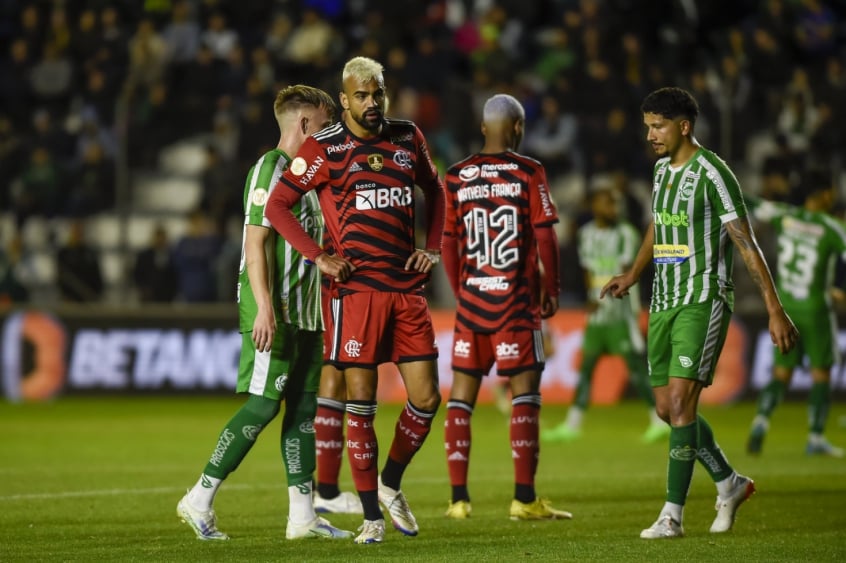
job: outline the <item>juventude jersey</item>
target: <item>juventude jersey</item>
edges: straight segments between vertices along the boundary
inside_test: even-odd
[[[325,224],[331,245],[338,255],[350,261],[357,268],[345,282],[334,284],[338,293],[381,291],[387,292],[422,293],[423,284],[429,279],[429,274],[405,270],[405,264],[416,248],[415,233],[416,209],[415,184],[425,195],[427,213],[443,202],[443,188],[419,128],[410,121],[386,119],[379,136],[367,139],[356,137],[342,121],[326,128],[306,140],[291,165],[280,178],[276,196],[317,193],[325,219]],[[443,216],[428,221],[426,248],[440,248]]]
[[[271,287],[271,297],[277,321],[291,324],[310,331],[323,330],[320,299],[320,271],[314,264],[306,262],[300,253],[275,232],[265,216],[265,205],[270,194],[289,162],[289,157],[277,148],[262,156],[248,173],[244,195],[245,218],[238,283],[238,295],[240,326],[242,332],[251,331],[257,312],[257,306],[246,268],[245,252],[246,230],[247,225],[256,225],[271,229],[266,249]],[[316,195],[312,193],[304,196],[291,211],[314,241],[321,242],[323,234],[323,219]]]
[[[777,236],[778,250],[776,285],[781,301],[787,310],[829,310],[831,305],[828,290],[833,285],[835,266],[838,257],[846,254],[846,230],[840,222],[824,213],[772,202],[762,201],[753,205],[753,213],[756,219],[771,223]]]
[[[738,181],[725,162],[711,151],[701,147],[687,163],[677,168],[670,167],[669,156],[658,160],[654,168],[652,202],[654,229],[653,259],[655,271],[650,312],[657,312],[680,306],[716,299],[723,300],[731,310],[734,304],[732,275],[733,259],[733,245],[724,224],[735,219],[746,216],[747,211]]]
[[[540,322],[537,288],[540,282],[538,250],[534,227],[548,226],[558,222],[557,211],[551,198],[544,168],[538,161],[511,151],[496,154],[475,154],[453,165],[446,173],[446,211],[445,232],[455,236],[460,249],[459,262],[459,292],[457,299],[456,321],[458,326],[472,331],[489,333],[499,330],[538,329]]]
[[[577,235],[578,254],[582,267],[588,272],[588,295],[590,300],[597,304],[597,308],[589,315],[588,322],[592,324],[605,324],[626,321],[636,317],[640,311],[640,303],[637,290],[630,290],[629,294],[621,299],[600,299],[600,290],[615,275],[629,267],[633,263],[640,246],[641,236],[631,224],[626,222],[619,222],[615,225],[599,227],[594,220],[579,228]]]

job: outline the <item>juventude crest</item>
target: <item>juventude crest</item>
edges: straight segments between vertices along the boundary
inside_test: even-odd
[[[680,201],[687,201],[693,196],[695,187],[699,180],[700,174],[688,170],[685,175],[679,188]]]

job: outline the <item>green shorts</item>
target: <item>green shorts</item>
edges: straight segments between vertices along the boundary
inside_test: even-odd
[[[582,350],[583,356],[591,356],[612,355],[627,356],[631,354],[643,354],[645,346],[643,336],[635,318],[630,319],[603,323],[588,323],[583,336]]]
[[[839,359],[839,350],[836,343],[837,328],[835,316],[832,310],[816,311],[803,310],[805,311],[788,311],[788,314],[793,321],[799,331],[800,337],[795,347],[786,354],[782,354],[778,349],[774,347],[774,366],[788,368],[794,368],[801,364],[803,357],[807,356],[810,368],[830,369]]]
[[[323,340],[322,331],[307,331],[290,324],[280,323],[277,328],[270,352],[257,352],[250,332],[242,333],[242,345],[236,391],[240,393],[248,393],[275,400],[282,400],[288,391],[296,388],[300,392],[318,392],[323,352]],[[291,377],[296,377],[294,381],[289,381]]]
[[[653,387],[667,385],[670,377],[677,377],[696,380],[707,386],[712,383],[717,362],[724,344],[731,318],[731,312],[725,302],[718,300],[714,300],[702,303],[676,307],[672,309],[650,314],[648,328],[648,364],[650,383]]]

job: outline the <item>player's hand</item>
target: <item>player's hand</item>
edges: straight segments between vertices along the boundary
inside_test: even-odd
[[[600,299],[610,293],[611,296],[617,298],[622,298],[629,294],[629,288],[635,284],[637,280],[632,277],[628,272],[623,274],[618,274],[606,283],[600,291]]]
[[[779,313],[770,315],[769,324],[769,330],[773,344],[777,347],[782,354],[789,352],[797,343],[800,336],[798,330],[789,317],[782,309]]]
[[[337,255],[330,255],[326,253],[321,253],[315,259],[315,263],[323,274],[328,275],[337,282],[345,282],[356,269],[354,265],[349,261]]]
[[[266,309],[260,307],[255,319],[252,332],[252,339],[258,352],[269,352],[271,348],[276,329],[276,322],[272,310]]]
[[[419,249],[415,249],[415,250],[408,259],[405,265],[405,271],[413,270],[422,273],[428,273],[440,260],[440,252],[436,251]]]
[[[541,288],[540,293],[540,316],[544,319],[552,317],[557,311],[559,307],[559,302],[558,295],[550,295],[545,289]]]

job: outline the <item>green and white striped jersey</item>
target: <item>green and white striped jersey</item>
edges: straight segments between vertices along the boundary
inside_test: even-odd
[[[251,331],[257,312],[257,306],[246,269],[245,252],[246,226],[255,224],[272,230],[266,250],[273,302],[277,304],[276,313],[277,322],[289,323],[309,331],[323,330],[320,294],[321,288],[319,267],[303,259],[302,255],[275,232],[265,215],[265,205],[279,178],[290,162],[290,158],[280,150],[275,149],[264,154],[250,170],[247,177],[244,196],[245,222],[238,282],[238,295],[240,326],[242,332]],[[317,197],[315,192],[307,192],[292,210],[306,231],[318,244],[322,243],[324,222]]]
[[[599,295],[602,288],[612,277],[632,264],[640,246],[641,238],[640,233],[629,223],[621,221],[615,225],[602,228],[597,225],[595,221],[590,221],[579,229],[577,234],[579,258],[582,266],[588,273],[588,297],[599,305],[588,317],[588,324],[606,324],[632,319],[640,313],[640,302],[637,288],[632,288],[628,296],[621,299],[600,299]]]
[[[836,261],[839,256],[846,256],[846,229],[843,224],[825,213],[809,211],[803,208],[761,200],[749,203],[755,219],[771,223],[777,235],[778,249],[776,288],[786,310],[825,311],[832,309],[828,289],[833,285]]]
[[[676,169],[670,166],[668,157],[660,159],[654,167],[652,205],[654,224],[653,258],[655,271],[650,312],[656,312],[721,298],[732,310],[734,303],[732,275],[733,259],[733,245],[724,224],[747,214],[746,206],[737,179],[724,161],[711,151],[701,147],[686,164]]]

